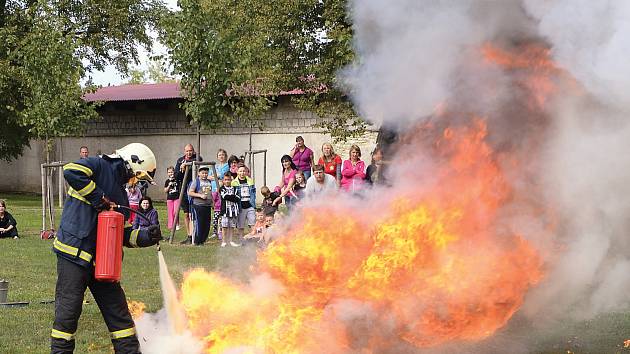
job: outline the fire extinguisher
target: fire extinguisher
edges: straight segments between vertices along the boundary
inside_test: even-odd
[[[124,228],[124,218],[123,214],[113,210],[109,210],[98,213],[97,230],[97,237],[95,267],[95,279],[99,281],[108,282],[117,282],[121,280],[122,262],[122,255]],[[136,216],[146,219],[145,216],[127,207],[116,205],[116,208],[126,209],[136,213]]]
[[[110,282],[120,282],[122,266],[122,252],[124,229],[124,214],[111,210],[98,213],[97,230],[96,259],[95,260],[95,279],[99,281]]]

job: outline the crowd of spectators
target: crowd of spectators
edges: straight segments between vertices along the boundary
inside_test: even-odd
[[[201,164],[193,177],[190,161],[203,162],[202,157],[197,154],[192,144],[186,144],[184,154],[171,166],[166,169],[167,175],[163,189],[166,198],[167,212],[167,228],[172,232],[180,229],[178,213],[181,208],[187,237],[179,243],[185,244],[202,245],[213,237],[221,240],[221,247],[231,246],[236,247],[249,243],[266,244],[270,239],[267,230],[272,229],[275,218],[282,216],[277,213],[281,205],[286,206],[286,213],[291,213],[294,208],[311,201],[336,194],[340,191],[359,196],[370,186],[388,183],[384,175],[384,159],[382,150],[377,147],[372,151],[370,164],[366,166],[359,146],[352,145],[345,160],[335,152],[331,143],[324,143],[316,163],[314,150],[307,147],[303,138],[298,135],[295,145],[280,159],[282,174],[278,184],[272,188],[263,185],[260,191],[263,198],[258,204],[256,198],[256,185],[242,156],[230,155],[223,149],[218,149],[214,166],[217,175],[210,174],[208,165]],[[141,186],[137,184],[127,184],[126,189],[130,207],[137,212],[131,214],[129,221],[134,228],[146,228],[152,225],[159,225],[158,214],[151,200]],[[0,199],[0,237],[18,238],[17,223],[6,209],[6,203]],[[87,146],[81,146],[79,158],[87,158],[89,153]]]
[[[256,203],[256,185],[243,158],[228,154],[224,149],[218,149],[215,167],[219,182],[211,174],[208,178],[208,169],[204,167],[199,168],[197,178],[185,189],[192,198],[192,206],[186,206],[182,199],[182,209],[190,214],[193,221],[192,242],[187,239],[182,242],[201,245],[210,238],[219,238],[221,247],[231,246],[238,247],[250,243],[265,243],[269,241],[266,230],[272,226],[280,206],[284,205],[288,213],[292,213],[293,208],[316,199],[336,194],[341,191],[360,196],[365,189],[373,185],[386,183],[383,173],[383,155],[381,150],[377,148],[373,151],[369,166],[361,159],[362,155],[360,146],[352,145],[345,160],[335,152],[331,143],[324,143],[316,163],[315,154],[306,144],[302,136],[297,136],[295,144],[288,153],[280,157],[282,176],[275,187],[264,186],[259,190],[263,198],[260,203]],[[194,159],[194,148],[189,143],[178,163]],[[169,178],[165,183],[165,192],[172,181],[171,172],[168,168]],[[174,225],[169,210],[169,230]],[[199,189],[200,183],[206,186]],[[209,179],[210,187],[206,185]]]

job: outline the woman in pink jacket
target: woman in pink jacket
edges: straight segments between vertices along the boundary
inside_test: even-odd
[[[361,155],[361,149],[356,145],[352,145],[350,149],[349,160],[343,161],[341,173],[342,177],[341,182],[341,189],[353,193],[361,191],[365,181],[365,163],[360,159]]]

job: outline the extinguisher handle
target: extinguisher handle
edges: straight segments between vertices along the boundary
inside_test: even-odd
[[[139,217],[149,223],[151,223],[151,222],[144,214],[140,213],[136,210],[130,208],[130,207],[119,205],[114,206],[119,209],[122,209],[127,210],[136,214],[136,217]]]

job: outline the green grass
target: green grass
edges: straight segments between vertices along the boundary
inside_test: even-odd
[[[49,353],[49,338],[54,315],[54,304],[45,302],[53,300],[56,277],[56,258],[51,250],[51,241],[38,239],[41,226],[41,202],[38,196],[4,194],[0,197],[7,199],[8,210],[17,218],[21,239],[0,239],[0,279],[6,279],[10,282],[9,301],[28,301],[30,306],[15,308],[0,308],[0,353]],[[502,353],[521,352],[523,344],[531,353],[630,353],[623,345],[624,340],[630,339],[630,313],[609,313],[588,321],[572,322],[559,322],[541,329],[516,317],[499,335],[519,343],[513,347],[507,344],[496,349],[496,344],[480,344],[475,353]],[[177,234],[173,246],[163,241],[162,249],[171,274],[176,282],[180,283],[185,270],[196,267],[222,272],[227,275],[245,280],[253,258],[252,250],[227,248],[221,250],[215,242],[202,247],[182,246],[177,243],[186,236],[181,229]],[[145,302],[148,312],[154,312],[162,307],[156,251],[154,247],[145,249],[125,249],[122,283],[128,299]],[[84,305],[77,335],[76,353],[111,353],[112,349],[107,329],[96,305],[88,291],[88,304]],[[156,203],[162,224],[166,224],[166,212],[164,203]]]
[[[49,353],[50,330],[54,317],[54,304],[45,302],[53,300],[56,278],[56,258],[51,250],[52,240],[41,240],[38,235],[41,228],[41,201],[38,196],[2,194],[2,198],[7,200],[7,209],[17,220],[21,239],[0,239],[0,279],[9,280],[8,302],[25,301],[31,303],[25,307],[0,307],[0,353]],[[216,240],[202,247],[184,246],[177,243],[185,238],[184,227],[176,233],[174,244],[162,241],[162,250],[172,276],[176,282],[180,283],[186,270],[197,267],[218,271],[245,279],[247,270],[253,258],[252,249],[219,248]],[[148,312],[155,312],[162,307],[157,254],[155,247],[141,249],[125,249],[121,284],[124,288],[128,299],[145,302]],[[112,353],[108,331],[96,305],[88,291],[86,297],[89,303],[84,305],[77,332],[76,353]],[[166,209],[164,203],[154,203],[159,212],[164,234],[168,232],[166,228]]]

